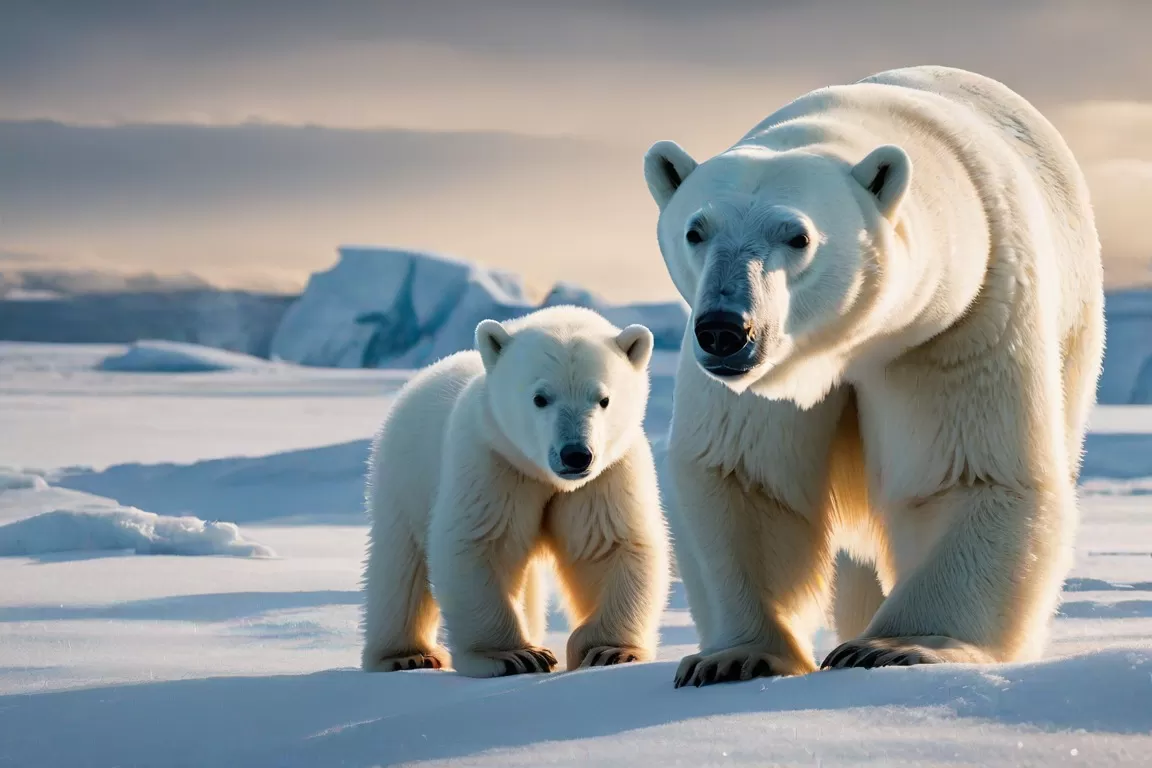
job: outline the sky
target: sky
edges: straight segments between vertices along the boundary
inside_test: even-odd
[[[560,278],[582,283],[614,299],[661,299],[675,295],[655,245],[656,210],[642,178],[642,154],[656,139],[675,139],[700,160],[726,148],[763,116],[807,90],[900,66],[931,63],[963,67],[1000,79],[1040,107],[1065,135],[1088,174],[1103,240],[1109,285],[1152,283],[1152,45],[1152,4],[1141,0],[999,0],[872,2],[853,0],[620,0],[429,0],[394,2],[283,0],[0,0],[0,267],[189,273],[229,287],[299,290],[311,272],[330,266],[341,243],[399,246],[439,252],[519,272],[543,290]]]

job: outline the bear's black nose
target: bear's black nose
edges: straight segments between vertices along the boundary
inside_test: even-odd
[[[587,470],[592,463],[593,455],[584,445],[576,444],[570,444],[562,447],[560,451],[560,459],[565,469],[572,472],[583,472]]]
[[[725,358],[738,352],[746,346],[749,340],[749,330],[742,315],[727,311],[708,311],[699,316],[694,326],[695,336],[702,351],[715,357]]]

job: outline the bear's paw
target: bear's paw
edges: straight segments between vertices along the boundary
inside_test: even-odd
[[[390,656],[381,659],[370,667],[369,671],[387,672],[426,669],[440,669],[446,666],[445,660],[435,653],[418,653]]]
[[[745,681],[760,677],[791,676],[807,674],[815,669],[810,661],[798,659],[792,660],[763,646],[757,645],[742,645],[714,653],[689,655],[680,662],[675,678],[675,687],[701,686],[724,682]]]
[[[994,661],[986,652],[971,644],[944,636],[911,636],[888,638],[862,638],[843,643],[829,654],[821,665],[822,669],[861,668],[868,669],[887,666],[909,666],[923,664],[956,663],[990,663]]]
[[[521,674],[546,673],[553,671],[559,663],[555,656],[548,648],[529,646],[524,648],[511,650],[474,651],[457,655],[454,661],[455,670],[464,676],[481,678],[500,677]]]
[[[580,668],[608,666],[641,661],[645,655],[641,649],[632,647],[620,646],[597,646],[587,650],[579,666]]]

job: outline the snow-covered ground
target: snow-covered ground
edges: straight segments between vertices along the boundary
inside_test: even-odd
[[[1152,765],[1152,431],[1152,408],[1112,407],[1098,409],[1088,451],[1078,555],[1047,660],[1022,666],[856,670],[676,691],[670,686],[675,663],[697,640],[678,584],[664,620],[660,661],[616,668],[478,681],[432,671],[369,676],[358,671],[358,584],[366,530],[358,507],[368,439],[407,375],[401,371],[325,370],[286,365],[229,365],[222,371],[174,374],[100,371],[101,361],[128,352],[127,347],[0,344],[0,508],[0,552],[27,552],[0,558],[0,766],[60,766],[687,765],[923,766],[936,765]],[[672,360],[664,353],[657,361],[649,430],[660,439],[670,410]],[[564,618],[554,614],[549,643],[563,648]],[[821,632],[816,645],[826,652],[835,638]]]

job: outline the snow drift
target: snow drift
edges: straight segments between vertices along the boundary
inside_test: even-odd
[[[532,302],[522,279],[515,274],[421,253],[365,247],[343,247],[335,267],[313,275],[302,297],[287,311],[272,341],[272,357],[308,365],[354,368],[417,368],[473,345],[474,328],[483,319],[507,320],[544,306],[575,304],[595,309],[617,325],[640,322],[653,329],[659,349],[678,348],[688,314],[680,302],[617,306],[607,305],[585,290],[563,284],[558,286],[539,304]]]
[[[209,522],[193,517],[169,517],[125,507],[109,509],[96,507],[88,509],[58,510],[0,526],[0,556],[25,556],[74,551],[107,551],[130,550],[143,555],[228,555],[246,557],[269,557],[274,555],[268,547],[243,539],[236,524],[225,522]]]
[[[124,353],[111,355],[101,360],[98,366],[101,370],[123,372],[193,373],[259,368],[271,365],[268,361],[246,354],[192,344],[154,340],[144,340],[133,343]]]
[[[0,467],[0,557],[41,555],[53,553],[131,550],[138,554],[167,555],[226,555],[242,557],[273,557],[271,548],[244,538],[235,524],[228,522],[210,522],[191,516],[164,516],[121,505],[111,499],[53,486],[39,473]]]

